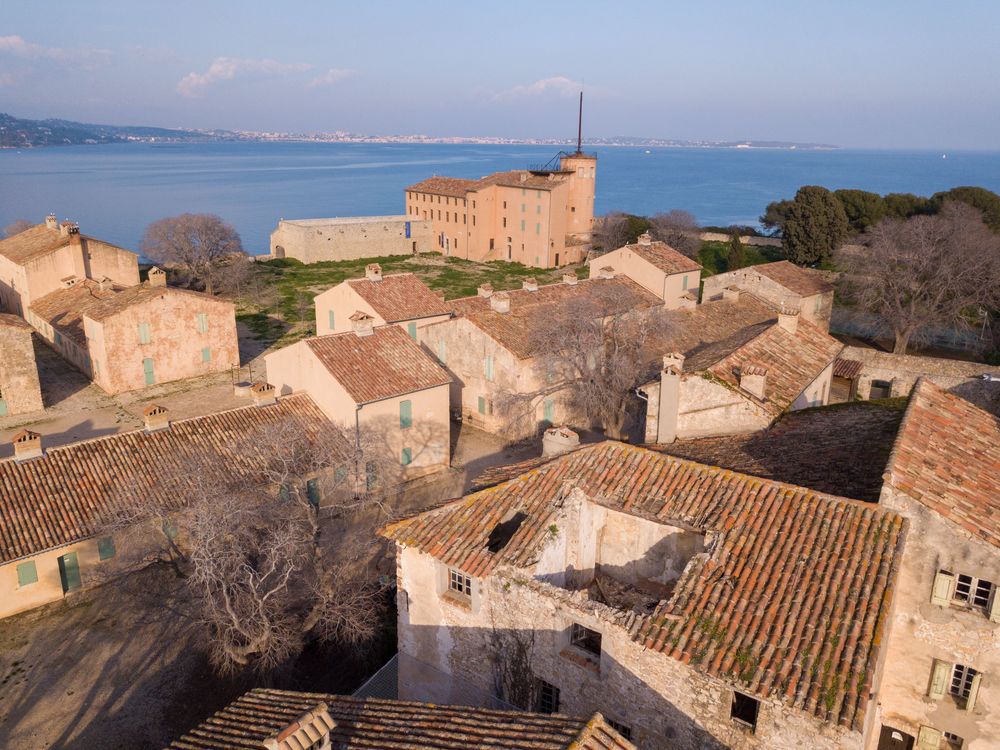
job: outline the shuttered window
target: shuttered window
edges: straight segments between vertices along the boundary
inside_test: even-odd
[[[209,347],[203,348],[201,353],[202,355],[202,362],[207,363],[211,362],[211,351]]]
[[[138,323],[138,333],[139,343],[144,345],[151,343],[151,334],[149,322]]]
[[[105,537],[98,540],[98,545],[99,559],[104,560],[112,558],[115,556],[116,552],[114,541],[111,537]]]
[[[319,480],[314,478],[307,481],[306,488],[307,497],[309,504],[318,509],[320,502]]]
[[[399,417],[400,423],[400,427],[404,429],[412,426],[412,402],[409,400],[400,401],[400,412]]]
[[[208,317],[206,313],[199,313],[197,316],[197,329],[199,333],[208,333]]]
[[[548,397],[543,403],[543,416],[544,420],[554,424],[554,418],[555,406],[554,399]]]
[[[401,453],[401,464],[406,467],[412,463],[412,448],[408,447],[403,447]]]
[[[411,322],[407,324],[407,330],[410,337],[415,341],[417,337],[417,326],[416,322]]]
[[[332,309],[328,313],[328,327],[331,332],[335,330],[335,313]]]
[[[37,582],[38,580],[36,565],[34,561],[27,561],[17,565],[16,569],[19,587],[23,587]]]
[[[439,361],[442,365],[445,365],[447,360],[447,349],[446,342],[442,340],[438,342],[437,354]]]
[[[494,381],[494,359],[492,355],[486,355],[484,362],[484,373],[487,381]]]

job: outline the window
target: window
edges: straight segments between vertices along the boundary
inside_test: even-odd
[[[560,692],[558,688],[551,684],[543,680],[539,680],[539,686],[537,708],[538,712],[546,714],[551,714],[558,713],[560,700]]]
[[[503,209],[506,210],[507,206],[507,202],[505,201],[503,201]]]
[[[111,537],[105,537],[98,540],[98,544],[99,560],[104,560],[112,558],[115,556],[116,552],[114,541]]]
[[[523,233],[524,232],[526,228],[526,221],[522,219],[520,222],[520,229]]]
[[[631,727],[616,721],[608,719],[608,724],[620,734],[624,739],[631,741],[632,739],[632,732]]]
[[[400,425],[401,428],[408,428],[412,426],[412,402],[409,400],[400,401],[399,415]]]
[[[553,398],[546,398],[543,403],[543,419],[550,423],[554,423],[554,418],[555,404]]]
[[[199,313],[197,316],[197,329],[199,333],[208,333],[208,318],[207,314],[203,313]]]
[[[282,484],[279,488],[278,494],[279,498],[283,502],[288,502],[290,498],[290,492],[289,488],[287,484]]]
[[[494,238],[490,238],[489,243],[489,249],[492,250],[494,249]]]
[[[320,495],[319,480],[315,478],[307,480],[306,485],[306,493],[309,504],[318,510],[320,503]]]
[[[163,520],[161,526],[164,534],[168,539],[173,540],[177,538],[178,530],[174,521],[168,518]]]
[[[408,447],[403,447],[401,453],[401,459],[400,461],[402,466],[409,466],[412,462],[412,448]]]
[[[964,665],[954,664],[952,671],[951,682],[949,690],[950,694],[963,700],[968,700],[974,679],[979,673],[975,670]]]
[[[759,701],[746,694],[734,691],[731,709],[731,719],[747,726],[752,730],[756,727],[759,709]]]
[[[439,361],[442,365],[446,364],[447,355],[447,351],[446,342],[442,340],[438,342],[437,354]]]
[[[407,324],[407,331],[410,337],[415,341],[417,337],[417,326],[416,322],[411,322]]]
[[[892,386],[891,382],[882,380],[872,380],[869,398],[872,399],[881,399],[891,397],[891,390]]]
[[[335,331],[335,314],[334,310],[328,310],[328,326],[330,331]]]
[[[16,568],[18,583],[18,587],[23,587],[37,582],[38,580],[36,565],[34,561],[27,561],[17,565]]]
[[[598,632],[585,627],[577,623],[573,623],[571,630],[571,645],[596,656],[600,656],[601,652],[601,634]]]
[[[526,205],[527,204],[523,203],[521,205],[521,212],[524,213],[526,212]]]
[[[484,361],[484,374],[487,381],[494,381],[494,360],[492,355],[486,355]]]
[[[151,337],[150,326],[148,322],[138,323],[138,331],[139,343],[143,345],[151,343]]]
[[[945,731],[943,733],[943,737],[949,750],[959,750],[963,747],[964,741],[961,737],[953,733]]]
[[[371,490],[377,486],[378,482],[378,467],[376,462],[368,461],[365,466],[366,476],[366,489]]]
[[[507,219],[508,218],[504,217],[502,219],[502,227],[504,227],[504,229],[507,225]]]
[[[201,350],[201,357],[203,363],[207,363],[211,362],[211,351],[209,347],[206,347]]]
[[[959,573],[956,580],[955,589],[953,597],[954,601],[972,605],[976,607],[987,608],[993,588],[991,582]]]
[[[688,288],[689,281],[687,275],[682,276],[682,290],[686,291]]]
[[[931,604],[944,607],[953,606],[969,609],[982,610],[991,621],[1000,622],[1000,599],[997,595],[997,587],[992,582],[965,574],[955,574],[946,570],[937,570],[932,587]]]
[[[472,589],[472,579],[459,570],[452,568],[449,571],[449,582],[448,589],[450,593],[459,595],[465,597],[470,597]]]
[[[536,235],[540,234],[541,226],[541,224],[540,223],[536,223]]]

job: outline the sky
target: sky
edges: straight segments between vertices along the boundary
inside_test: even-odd
[[[575,137],[577,92],[585,91],[585,135],[720,140],[772,140],[827,143],[847,147],[1000,150],[1000,3],[993,0],[795,0],[684,0],[585,2],[507,0],[502,3],[370,0],[366,2],[219,0],[110,0],[23,2],[4,0],[0,6],[0,112],[28,118],[52,117],[111,124],[300,132]]]

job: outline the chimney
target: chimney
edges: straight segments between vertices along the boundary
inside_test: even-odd
[[[648,246],[652,244],[652,240],[651,236],[648,231],[640,234],[637,240],[637,244],[645,246]]]
[[[50,212],[45,218],[45,224],[48,229],[57,230],[59,227],[56,215]]]
[[[300,750],[304,748],[314,748],[318,750],[331,750],[331,733],[336,724],[329,713],[328,704],[324,702],[320,702],[311,709],[281,729],[265,739],[261,743],[263,750]]]
[[[260,381],[251,386],[250,390],[254,405],[262,407],[276,403],[276,391],[274,386],[264,381]]]
[[[169,427],[168,410],[160,405],[152,404],[143,411],[145,426],[147,432],[155,432]]]
[[[14,457],[17,462],[22,462],[43,456],[43,452],[40,434],[24,429],[19,432],[13,437],[12,442],[14,449]]]
[[[354,333],[360,337],[372,335],[374,326],[374,318],[366,313],[361,311],[356,311],[350,318]]]
[[[523,280],[522,286],[523,290],[531,292],[538,292],[538,285],[537,280],[533,277],[528,277]]]
[[[599,269],[599,278],[604,279],[613,279],[615,276],[615,269],[611,266],[605,266]]]
[[[797,331],[799,316],[799,310],[786,310],[783,306],[778,315],[778,325],[783,329],[790,333],[795,334]]]
[[[571,271],[563,273],[562,278],[563,283],[570,285],[576,285],[578,280],[575,272]]]
[[[741,292],[739,288],[735,286],[730,286],[723,289],[722,296],[723,300],[735,302],[739,300]]]
[[[67,221],[63,221],[59,228],[61,236],[79,235],[79,225],[73,222]]]
[[[549,457],[562,454],[579,446],[580,442],[578,434],[574,431],[565,426],[559,427],[552,426],[544,431],[543,438],[542,457]]]
[[[159,267],[153,266],[149,270],[147,276],[149,287],[166,287],[166,272]]]
[[[671,443],[676,439],[678,426],[680,399],[680,388],[685,356],[678,352],[674,352],[663,355],[663,369],[661,373],[659,397],[657,407],[657,426],[656,443]]]
[[[113,280],[105,276],[100,279],[97,283],[97,289],[102,292],[107,292],[113,290]]]
[[[381,266],[377,263],[373,263],[366,266],[366,279],[373,282],[378,282],[382,280],[382,273]]]
[[[477,291],[479,296],[487,299],[491,297],[493,293],[493,286],[489,283],[484,283],[478,287]]]
[[[76,285],[81,280],[79,277],[71,275],[61,279],[61,283],[64,288],[70,288]]]
[[[521,172],[520,175],[520,182],[523,183],[527,181],[528,177],[528,173],[526,172]]]
[[[507,313],[510,309],[510,296],[506,291],[501,291],[494,294],[490,297],[490,305],[492,310],[499,313]]]
[[[760,400],[765,400],[767,373],[767,368],[754,364],[749,364],[742,367],[740,371],[740,388]]]

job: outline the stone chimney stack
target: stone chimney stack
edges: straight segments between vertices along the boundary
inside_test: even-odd
[[[799,317],[799,310],[795,309],[788,309],[783,306],[781,311],[778,316],[778,325],[785,330],[793,334],[797,332]]]
[[[492,310],[499,313],[508,313],[510,309],[510,296],[506,291],[501,291],[494,294],[490,297],[490,305]]]
[[[380,282],[382,279],[382,270],[380,265],[376,263],[366,265],[366,279],[373,282]]]
[[[637,240],[637,244],[645,246],[648,246],[652,244],[652,240],[651,236],[648,231],[643,233],[639,236]]]
[[[615,276],[615,269],[611,266],[605,266],[599,269],[599,278],[604,279],[613,279]]]
[[[45,218],[45,224],[47,228],[55,230],[59,228],[58,221],[56,215],[50,212]]]
[[[112,291],[114,282],[111,278],[105,276],[97,281],[97,286],[98,290],[103,292]]]
[[[276,403],[276,390],[274,386],[264,381],[260,381],[251,386],[251,395],[255,406],[261,407],[270,405]]]
[[[149,287],[166,287],[166,275],[165,271],[153,265],[149,270],[147,275]]]
[[[543,437],[543,457],[549,457],[559,455],[575,448],[579,446],[580,442],[578,434],[572,430],[565,426],[559,427],[554,426],[545,430]]]
[[[152,404],[143,411],[146,432],[154,432],[165,429],[169,427],[168,410],[160,405]]]
[[[570,285],[577,285],[578,279],[576,273],[572,271],[563,273],[562,278],[563,283]]]
[[[684,355],[678,352],[664,354],[663,361],[663,368],[661,373],[659,397],[657,407],[657,429],[656,442],[661,443],[671,443],[676,439],[679,419],[680,393],[681,380],[683,371]]]
[[[742,367],[740,371],[740,388],[760,400],[764,400],[766,394],[767,368],[754,364],[749,364]]]
[[[484,283],[478,287],[477,291],[479,296],[488,299],[492,296],[493,292],[493,286],[489,283]]]
[[[79,225],[70,221],[63,221],[59,227],[60,235],[66,237],[73,235],[79,235]]]
[[[741,292],[739,288],[735,286],[730,286],[725,288],[724,287],[722,294],[723,300],[735,302],[739,300]]]
[[[12,442],[14,449],[14,457],[17,462],[22,462],[43,456],[42,442],[40,434],[24,429],[19,432],[13,437]]]
[[[531,292],[538,292],[538,285],[537,280],[533,277],[528,277],[523,280],[522,285],[523,290]]]
[[[374,318],[366,313],[361,311],[356,311],[350,318],[354,333],[360,337],[369,336],[373,334],[374,322]]]

